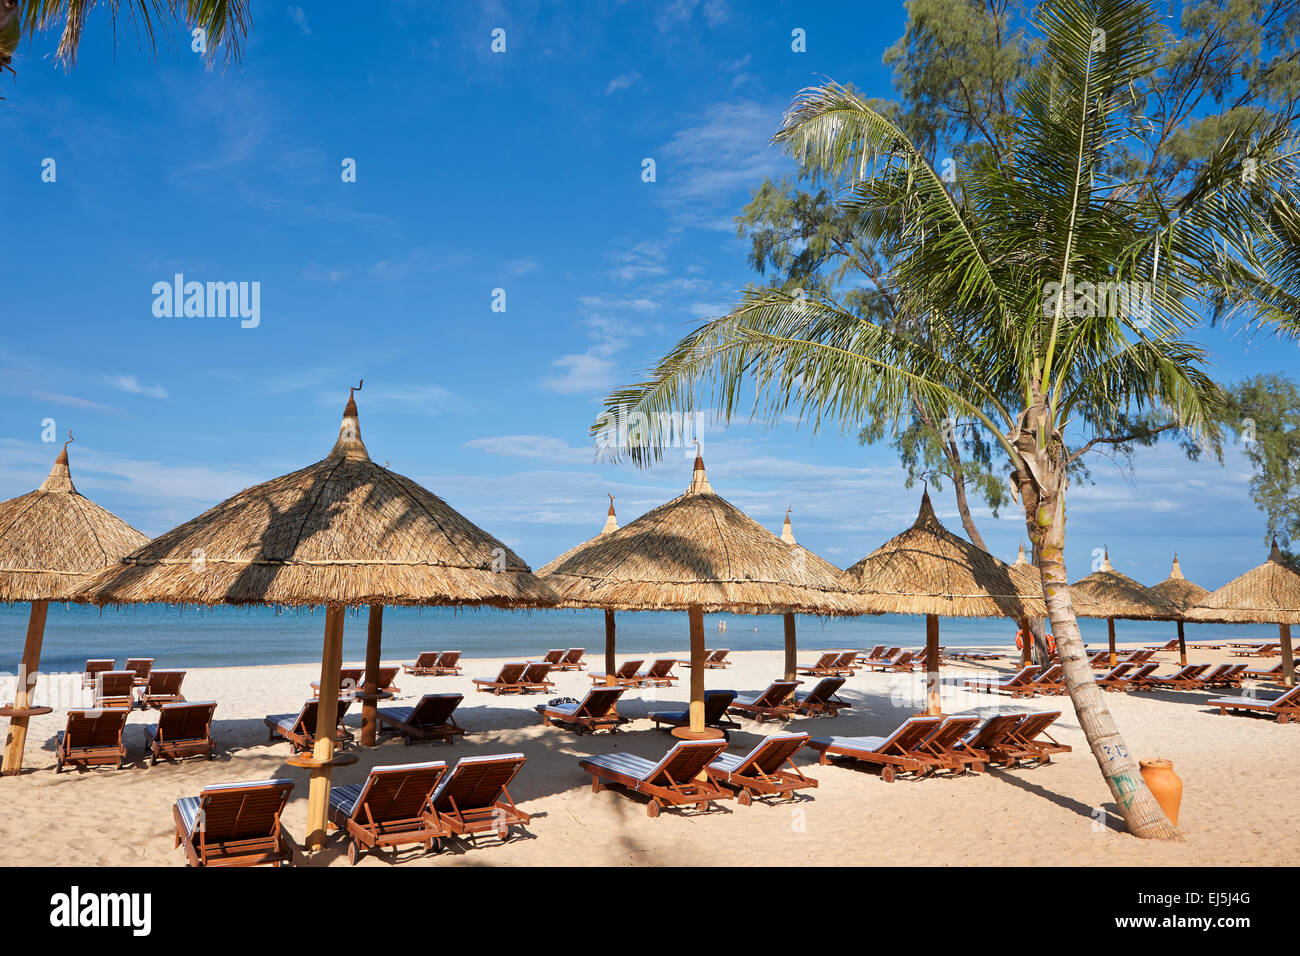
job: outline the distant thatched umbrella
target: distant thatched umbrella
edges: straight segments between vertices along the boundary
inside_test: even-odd
[[[797,549],[808,563],[814,566],[817,571],[833,579],[837,579],[843,574],[842,570],[811,551],[799,545],[793,532],[790,517],[791,508],[785,514],[781,536],[781,540]],[[788,612],[784,616],[784,677],[787,681],[796,679],[797,671],[797,644],[795,614]]]
[[[1108,548],[1103,551],[1102,561],[1098,570],[1070,585],[1070,592],[1076,616],[1107,619],[1111,667],[1117,662],[1114,619],[1175,620],[1179,613],[1168,601],[1135,580],[1115,570],[1109,562]]]
[[[461,605],[507,607],[533,607],[554,605],[554,596],[512,551],[414,481],[373,463],[361,438],[355,400],[349,396],[337,442],[328,456],[315,464],[245,490],[154,540],[96,578],[84,596],[96,604],[143,603],[327,606],[317,737],[313,758],[290,761],[312,769],[308,808],[308,847],[323,846],[331,766],[341,761],[332,753],[337,699],[329,690],[339,685],[344,607],[370,605],[364,701],[363,743],[373,743],[383,605]]]
[[[600,607],[609,610],[685,610],[689,614],[692,668],[689,734],[697,736],[714,736],[703,725],[703,612],[848,614],[858,612],[852,599],[800,549],[785,543],[712,491],[701,456],[696,456],[692,480],[685,493],[613,532],[598,537],[549,565],[545,581],[557,591],[565,607]]]
[[[1209,593],[1206,589],[1190,581],[1184,577],[1176,554],[1174,555],[1170,575],[1165,580],[1151,587],[1151,591],[1173,606],[1179,615],[1176,622],[1181,664],[1186,667],[1185,612],[1200,603]]]
[[[1275,539],[1266,562],[1234,579],[1204,598],[1198,606],[1186,612],[1186,620],[1193,621],[1231,623],[1275,623],[1279,625],[1284,684],[1294,686],[1294,656],[1290,630],[1291,625],[1300,623],[1300,572],[1285,564]]]
[[[863,610],[877,613],[920,614],[927,617],[928,714],[940,714],[938,659],[939,617],[1008,617],[1022,622],[1029,614],[1046,615],[1039,584],[1037,594],[1024,592],[1026,579],[1013,576],[1010,566],[944,528],[935,514],[927,492],[923,493],[919,514],[914,524],[847,569],[840,580],[854,594]]]
[[[48,601],[68,601],[90,575],[149,541],[147,537],[77,492],[70,477],[66,442],[46,479],[36,491],[0,503],[0,602],[31,601],[31,612],[13,706],[3,710],[12,717],[4,752],[2,770],[6,776],[20,773],[31,710],[29,706],[30,679],[38,672]]]
[[[614,504],[614,495],[607,493],[610,500],[604,526],[598,535],[571,548],[542,567],[536,573],[539,579],[544,579],[553,570],[578,551],[602,537],[618,530],[618,524]],[[608,685],[615,683],[614,676],[616,669],[615,653],[616,643],[616,628],[615,611],[611,609],[604,609],[605,625],[605,670]]]

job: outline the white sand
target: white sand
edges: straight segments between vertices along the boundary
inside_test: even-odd
[[[591,683],[585,672],[558,674],[554,693],[498,697],[474,692],[471,678],[495,675],[500,659],[468,659],[463,677],[399,677],[400,705],[428,692],[460,691],[467,697],[455,715],[471,735],[454,746],[387,741],[374,751],[355,748],[361,763],[335,771],[335,784],[359,782],[374,765],[520,751],[529,758],[510,793],[533,820],[528,833],[503,845],[489,839],[427,857],[409,848],[396,857],[405,865],[764,864],[964,864],[1255,865],[1288,862],[1300,845],[1294,822],[1294,766],[1300,753],[1300,725],[1221,715],[1205,706],[1209,693],[1108,694],[1106,698],[1135,757],[1169,757],[1185,784],[1180,826],[1188,841],[1181,845],[1139,841],[1120,831],[1111,800],[1065,696],[1024,701],[949,690],[944,711],[989,714],[998,709],[1064,710],[1053,735],[1075,749],[1038,768],[884,783],[874,772],[848,765],[820,766],[806,749],[795,761],[821,784],[801,802],[743,807],[729,800],[720,811],[687,816],[670,811],[650,820],[642,803],[616,791],[590,792],[590,777],[577,767],[579,756],[622,749],[648,757],[661,756],[673,740],[643,717],[649,710],[685,707],[687,670],[676,688],[626,693],[619,710],[636,719],[617,734],[583,735],[542,726],[532,707],[554,696],[581,697]],[[29,774],[0,780],[0,865],[182,865],[183,853],[173,848],[172,801],[214,783],[288,776],[298,782],[284,820],[295,839],[304,837],[308,772],[285,765],[287,743],[268,743],[263,715],[298,710],[318,665],[191,669],[183,687],[189,700],[217,699],[215,733],[222,757],[148,767],[140,727],[155,716],[134,711],[126,732],[132,762],[124,769],[53,772],[54,735],[65,723],[66,698],[56,713],[33,720],[27,751]],[[907,678],[865,672],[848,680],[840,695],[854,705],[835,719],[799,719],[784,726],[817,735],[885,734],[917,709]],[[776,651],[732,653],[733,667],[707,671],[706,687],[758,691],[780,673],[782,656]],[[743,720],[730,749],[742,752],[783,725]],[[309,865],[347,865],[342,837],[334,836]],[[944,667],[945,679],[977,674],[988,668],[953,663]],[[1225,652],[1192,651],[1192,662],[1229,660]],[[1097,807],[1109,807],[1108,827],[1093,820]],[[360,865],[389,866],[389,858],[367,856]],[[1007,673],[1015,662],[1004,657],[996,669]]]

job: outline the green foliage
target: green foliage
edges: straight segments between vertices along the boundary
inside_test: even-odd
[[[1253,499],[1266,517],[1266,538],[1277,536],[1282,547],[1289,548],[1300,539],[1300,389],[1291,378],[1273,374],[1255,376],[1234,385],[1229,391],[1224,420],[1235,430],[1235,440],[1241,443],[1245,456],[1255,469],[1250,486]]]

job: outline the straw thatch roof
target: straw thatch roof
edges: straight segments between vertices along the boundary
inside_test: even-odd
[[[784,519],[781,537],[782,541],[796,548],[803,555],[805,560],[814,566],[818,572],[837,579],[843,574],[842,570],[820,556],[798,544],[792,529],[789,510],[788,509]]]
[[[549,606],[555,598],[516,554],[417,483],[372,462],[361,439],[355,400],[349,398],[336,444],[328,456],[317,463],[243,491],[163,535],[96,577],[81,596],[98,604],[157,602],[202,604],[355,605],[370,603],[413,605]]]
[[[1010,566],[946,529],[938,520],[926,491],[915,523],[846,570],[840,579],[863,603],[865,608],[876,612],[964,617],[1004,617],[1045,616],[1040,584],[1036,593],[1016,581]]]
[[[1241,575],[1210,594],[1186,614],[1186,620],[1203,622],[1300,624],[1300,573],[1284,563],[1275,539],[1268,560],[1263,564]]]
[[[1151,591],[1180,611],[1184,611],[1201,603],[1209,594],[1208,590],[1186,579],[1181,570],[1177,555],[1174,555],[1170,576],[1163,581],[1151,587]]]
[[[1178,610],[1165,599],[1135,580],[1117,571],[1111,566],[1106,549],[1099,569],[1069,586],[1076,615],[1080,617],[1163,620],[1172,620],[1178,617]]]
[[[697,605],[707,612],[843,614],[857,611],[853,602],[839,587],[837,577],[822,570],[805,549],[785,543],[713,491],[700,456],[696,457],[691,484],[685,493],[619,529],[593,539],[548,565],[544,580],[558,592],[568,607],[600,607],[612,610],[686,610]]]
[[[1010,565],[1012,579],[1016,588],[1016,592],[1024,597],[1031,597],[1036,600],[1041,600],[1043,596],[1043,590],[1040,570],[1029,562],[1025,554],[1023,542],[1020,542],[1017,560]]]
[[[613,502],[615,497],[609,493],[610,502],[604,526],[598,535],[569,549],[540,568],[535,574],[540,578],[546,576],[568,558],[582,548],[619,528]]]
[[[41,600],[68,601],[90,576],[144,544],[150,539],[76,491],[70,476],[66,442],[49,474],[37,490],[0,503],[0,602],[24,602]]]

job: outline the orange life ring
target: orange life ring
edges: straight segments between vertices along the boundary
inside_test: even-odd
[[[1046,636],[1046,640],[1049,651],[1051,654],[1055,655],[1057,650],[1056,647],[1056,643],[1053,635],[1049,633]]]
[[[1023,639],[1022,641],[1023,630],[1018,630],[1016,634],[1015,641],[1016,648],[1019,650],[1023,650]]]

